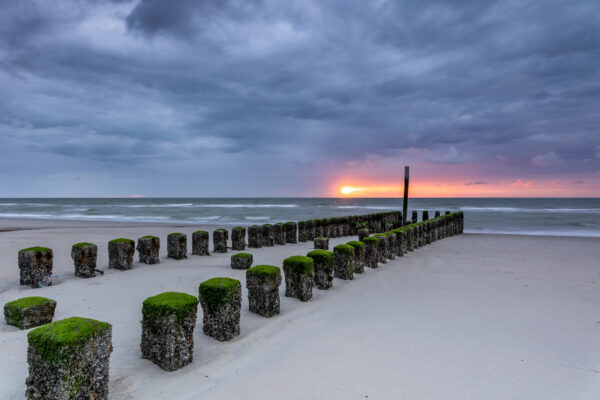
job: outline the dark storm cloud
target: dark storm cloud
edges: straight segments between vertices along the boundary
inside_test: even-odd
[[[13,155],[51,157],[54,165],[78,165],[95,173],[125,166],[141,173],[149,164],[166,163],[165,174],[176,166],[189,170],[207,168],[225,159],[246,167],[248,175],[259,175],[257,161],[282,179],[293,174],[299,184],[308,184],[319,167],[366,161],[370,155],[392,160],[415,148],[428,164],[488,164],[507,173],[540,174],[561,171],[584,174],[599,170],[600,83],[600,7],[596,1],[583,0],[568,4],[562,1],[383,1],[367,2],[355,0],[293,2],[220,0],[166,2],[157,0],[123,1],[0,1],[0,134],[7,155],[0,167],[19,171]],[[231,178],[230,169],[217,170],[213,179]],[[502,157],[511,163],[496,163]]]

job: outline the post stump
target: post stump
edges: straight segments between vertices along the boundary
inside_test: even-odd
[[[257,225],[253,225],[248,228],[248,247],[253,248],[261,248],[262,246],[262,227]]]
[[[160,245],[160,239],[155,236],[148,235],[138,238],[137,247],[138,254],[140,263],[152,264],[156,264],[160,263],[159,255]]]
[[[51,249],[44,247],[32,247],[23,249],[18,252],[18,264],[20,271],[20,285],[28,285],[34,288],[44,287],[52,284],[53,253]]]
[[[287,222],[285,225],[285,242],[288,243],[293,244],[297,243],[297,224],[294,222]]]
[[[98,250],[96,245],[91,243],[83,242],[72,245],[71,256],[74,262],[74,271],[76,277],[88,278],[95,277],[96,273],[97,252]]]
[[[35,328],[27,334],[28,342],[27,358],[29,366],[29,375],[26,381],[26,398],[31,399],[87,399],[104,400],[108,399],[109,384],[109,360],[112,349],[112,326],[108,323],[86,318],[72,317]]]
[[[196,231],[192,233],[192,255],[206,256],[210,255],[209,248],[209,233],[206,231]]]
[[[177,232],[175,233],[170,233],[167,237],[167,257],[172,258],[178,260],[187,258],[187,235]]]
[[[269,265],[258,265],[247,270],[246,275],[246,286],[248,290],[249,308],[250,311],[267,318],[279,314],[280,310],[280,303],[279,288],[282,279],[280,269],[277,267]]]
[[[329,238],[324,237],[320,236],[321,237],[316,237],[314,240],[314,249],[328,250],[329,248]]]
[[[9,325],[15,326],[21,329],[27,329],[50,323],[53,318],[56,305],[56,301],[42,297],[32,296],[34,297],[25,297],[6,303],[4,307],[4,315],[6,323]]]
[[[236,227],[232,229],[232,250],[237,251],[241,251],[245,250],[246,242],[246,229],[243,227]]]
[[[135,250],[135,243],[133,240],[125,238],[120,238],[109,241],[108,245],[109,261],[109,269],[127,270],[131,269],[133,264],[133,258]]]
[[[240,314],[242,298],[241,297],[242,293],[240,281],[229,278],[213,278],[201,283],[199,287],[199,297],[203,312],[203,332],[208,336],[210,336],[220,341],[228,341],[240,334]]]
[[[328,250],[314,250],[308,253],[307,256],[313,259],[314,269],[313,279],[316,287],[322,290],[326,290],[332,287],[333,277],[333,253]]]
[[[359,273],[359,274],[364,272],[365,259],[364,254],[364,243],[361,241],[350,241],[346,243],[354,248],[354,258],[353,262],[354,266],[354,273]]]
[[[312,298],[313,276],[314,263],[312,258],[303,256],[292,256],[283,260],[283,268],[285,275],[285,282],[286,284],[285,297],[293,297],[305,302]]]
[[[246,253],[238,253],[231,256],[231,268],[234,269],[242,270],[250,268],[253,262],[253,258],[252,254]]]
[[[169,371],[174,371],[183,367],[192,362],[194,345],[193,334],[196,321],[198,298],[185,293],[171,292],[166,292],[148,298],[143,302],[142,313],[142,327],[141,348],[142,358],[150,360],[164,370]]]
[[[227,253],[227,245],[228,231],[223,228],[218,228],[213,233],[213,253]]]
[[[378,268],[379,252],[379,246],[380,238],[370,236],[363,239],[365,255],[365,266],[371,268]]]

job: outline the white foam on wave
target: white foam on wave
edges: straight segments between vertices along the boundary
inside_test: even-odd
[[[463,233],[480,234],[488,234],[511,235],[545,236],[552,236],[575,237],[600,237],[600,231],[594,230],[596,231],[574,230],[554,231],[540,230],[514,231],[492,230],[488,230],[482,229],[478,230],[470,229],[465,229]]]
[[[297,204],[204,204],[182,203],[173,203],[169,204],[108,204],[105,206],[134,208],[169,208],[173,207],[196,208],[294,208],[298,206]]]
[[[369,209],[386,210],[390,210],[397,209],[401,208],[401,205],[395,207],[393,206],[369,206],[371,205],[364,206],[354,205],[352,206],[336,206],[336,208],[341,209]]]
[[[110,205],[112,204],[107,204],[107,206],[125,207],[132,208],[160,208],[183,207],[191,207],[195,206],[191,203],[171,203],[169,204],[140,204],[132,205],[118,204]]]
[[[268,216],[244,216],[244,219],[249,220],[267,220],[271,218]]]
[[[573,208],[525,208],[503,207],[480,207],[465,206],[458,208],[463,211],[486,212],[510,212],[533,213],[564,213],[593,214],[600,213],[600,208],[583,208],[579,209]]]

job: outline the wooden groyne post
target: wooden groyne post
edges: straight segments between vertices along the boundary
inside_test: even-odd
[[[404,188],[403,209],[403,220],[404,218],[403,224],[406,224],[407,218],[408,199],[409,179],[409,166],[405,166],[404,169]]]

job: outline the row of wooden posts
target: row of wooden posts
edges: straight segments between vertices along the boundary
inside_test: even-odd
[[[16,300],[4,306],[6,322],[24,329],[46,323],[28,333],[28,350],[29,376],[26,381],[28,398],[60,399],[73,398],[108,399],[109,360],[112,349],[112,326],[108,323],[85,318],[73,317],[51,323],[57,302],[48,299],[37,297]],[[285,280],[285,296],[307,301],[312,298],[313,287],[324,290],[332,286],[334,278],[352,280],[355,273],[362,273],[365,267],[376,268],[382,263],[440,239],[462,233],[464,225],[462,212],[441,214],[437,213],[435,218],[398,226],[377,223],[377,227],[392,228],[373,232],[369,223],[356,226],[346,231],[347,221],[341,221],[328,227],[338,232],[360,235],[361,239],[338,245],[329,251],[329,237],[313,236],[315,250],[304,256],[299,255],[286,258],[282,263]],[[203,308],[203,333],[221,341],[230,340],[239,334],[242,299],[241,282],[232,278],[218,277],[200,283],[197,297],[185,293],[165,292],[146,299],[142,306],[142,322],[141,355],[165,370],[174,371],[193,361],[193,333],[196,322],[198,302]],[[279,315],[279,289],[282,279],[280,268],[272,265],[261,265],[250,267],[251,262],[245,266],[250,311],[265,317]],[[124,239],[116,243],[129,243]]]

